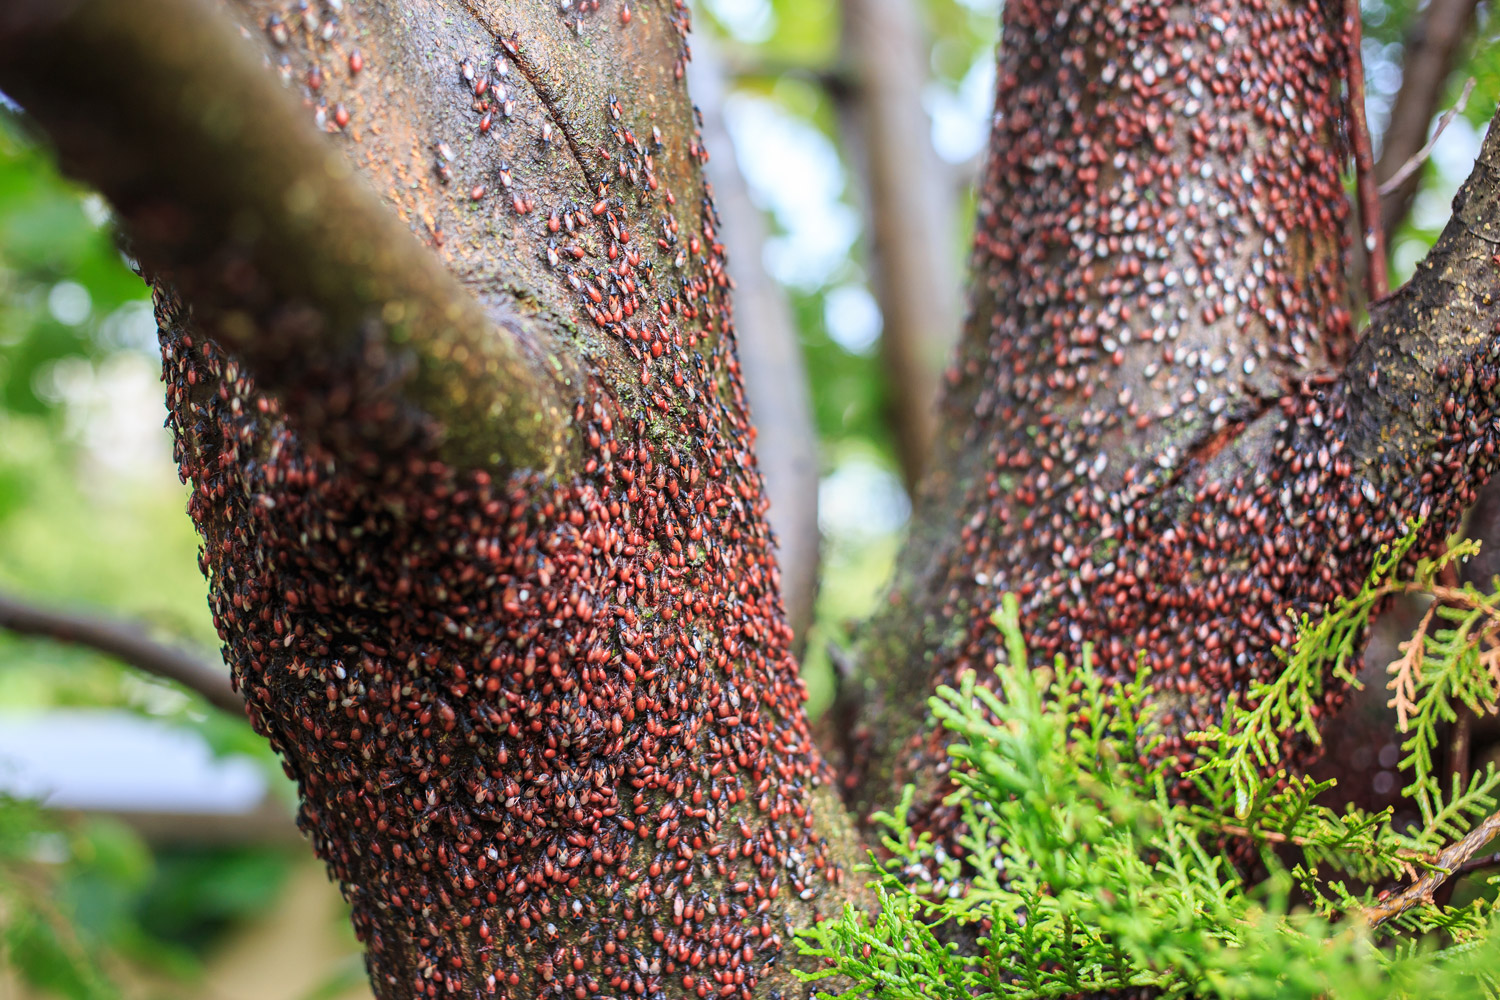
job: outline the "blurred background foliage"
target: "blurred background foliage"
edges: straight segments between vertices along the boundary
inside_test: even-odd
[[[250,758],[262,770],[284,834],[198,837],[189,823],[167,834],[117,816],[45,809],[26,797],[0,793],[0,998],[54,996],[88,1000],[116,997],[369,996],[335,895],[291,827],[286,780],[249,727],[174,689],[81,648],[0,634],[0,727],[47,710],[110,710],[193,734],[216,754]],[[102,609],[211,650],[216,642],[164,420],[154,329],[146,290],[116,246],[103,202],[63,180],[16,115],[0,108],[0,589],[55,604]],[[826,650],[878,601],[909,512],[888,418],[891,387],[878,357],[882,318],[872,283],[859,180],[839,120],[850,91],[840,53],[840,5],[832,0],[702,0],[696,28],[713,34],[727,94],[722,111],[735,145],[735,158],[768,228],[761,260],[790,303],[808,372],[822,457],[819,522],[823,537],[823,580],[806,664],[816,713],[832,694]],[[920,85],[946,190],[957,206],[954,248],[962,248],[990,111],[1000,0],[916,0],[930,40],[929,79]],[[1450,198],[1468,171],[1500,90],[1500,61],[1488,4],[1480,4],[1478,27],[1449,79],[1450,105],[1469,76],[1478,80],[1472,99],[1434,149],[1412,212],[1391,243],[1394,281],[1405,280],[1448,217]],[[1369,116],[1376,149],[1401,78],[1402,44],[1422,5],[1415,0],[1363,3]],[[273,987],[255,976],[294,965],[293,951],[307,968]],[[288,920],[316,921],[316,934],[276,935]],[[0,751],[0,789],[8,767]]]

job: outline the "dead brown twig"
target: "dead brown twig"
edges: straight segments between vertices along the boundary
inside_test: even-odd
[[[1393,194],[1429,159],[1438,140],[1455,117],[1465,109],[1476,84],[1475,78],[1469,77],[1466,82],[1457,101],[1441,116],[1431,136],[1425,144],[1399,167],[1394,174],[1379,186],[1378,193],[1382,198]]]
[[[1371,927],[1377,926],[1415,908],[1432,902],[1434,893],[1450,879],[1460,872],[1471,859],[1500,833],[1500,811],[1487,817],[1467,835],[1440,853],[1433,861],[1433,869],[1419,878],[1406,888],[1362,910],[1362,916]]]
[[[0,592],[0,628],[20,635],[43,638],[92,648],[145,672],[174,682],[192,691],[217,708],[238,716],[244,712],[243,700],[231,687],[228,672],[213,664],[204,656],[179,646],[164,643],[154,638],[139,624],[113,620],[91,614],[41,607]]]

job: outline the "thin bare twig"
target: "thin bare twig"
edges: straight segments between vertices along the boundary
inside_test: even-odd
[[[418,446],[465,468],[552,469],[570,456],[579,439],[559,390],[564,379],[535,357],[520,316],[493,316],[360,178],[343,152],[315,127],[311,114],[275,78],[226,12],[195,0],[69,0],[16,0],[0,6],[0,89],[20,104],[55,147],[65,173],[96,188],[112,203],[143,272],[191,305],[193,326],[243,361],[262,389],[277,393],[289,419],[359,469]],[[235,95],[219,109],[185,95]]]
[[[1366,276],[1368,301],[1374,302],[1384,298],[1389,290],[1385,245],[1385,232],[1380,221],[1381,206],[1374,178],[1374,160],[1366,117],[1363,71],[1361,52],[1361,17],[1359,0],[1346,0],[1346,22],[1345,33],[1348,55],[1348,100],[1351,117],[1351,139],[1355,161],[1357,193],[1359,201],[1363,245],[1368,257]]]
[[[1481,610],[1493,621],[1500,622],[1500,607],[1490,603],[1461,587],[1441,584],[1427,585],[1416,583],[1407,583],[1382,588],[1376,593],[1380,596],[1389,593],[1417,594],[1430,596],[1437,602],[1465,610]]]
[[[1381,198],[1388,197],[1398,191],[1408,178],[1412,176],[1429,158],[1438,140],[1457,114],[1464,110],[1476,84],[1475,77],[1469,77],[1466,82],[1459,97],[1453,106],[1442,115],[1432,135],[1425,145],[1403,163],[1387,180],[1380,184],[1378,191]]]
[[[161,642],[153,638],[139,625],[83,613],[39,607],[0,592],[0,627],[20,635],[45,638],[95,649],[149,674],[172,681],[192,691],[217,708],[235,715],[244,714],[243,700],[231,687],[228,673],[205,656],[182,647]]]
[[[1472,708],[1466,705],[1461,705],[1456,708],[1457,719],[1454,723],[1449,747],[1450,767],[1447,769],[1457,776],[1460,785],[1464,787],[1468,786],[1472,772],[1472,756],[1473,728],[1476,716]]]
[[[1257,831],[1237,824],[1216,824],[1217,831],[1228,836],[1240,837],[1269,843],[1286,844],[1297,847],[1307,847],[1314,846],[1316,842],[1310,838],[1286,834],[1271,830]],[[1407,849],[1402,849],[1395,852],[1395,856],[1405,861],[1426,861],[1428,856],[1418,851]]]
[[[1446,771],[1454,777],[1460,787],[1468,787],[1472,771],[1471,763],[1472,735],[1475,712],[1467,705],[1460,704],[1456,708],[1457,719],[1453,724],[1449,740]],[[1434,892],[1433,899],[1437,905],[1444,906],[1449,905],[1456,882],[1452,878]],[[1455,877],[1460,873],[1461,869],[1454,872]]]
[[[1362,914],[1367,923],[1373,927],[1403,914],[1415,908],[1432,902],[1434,893],[1446,882],[1459,873],[1473,856],[1500,834],[1500,812],[1496,812],[1485,819],[1466,836],[1440,853],[1434,862],[1436,869],[1422,876],[1405,889],[1363,910]]]
[[[1412,159],[1426,140],[1434,116],[1438,113],[1450,77],[1476,21],[1477,0],[1432,0],[1414,17],[1403,44],[1402,77],[1382,140],[1382,152],[1374,174],[1381,180],[1392,177],[1402,165]],[[1382,191],[1382,220],[1388,242],[1407,218],[1419,181],[1414,172],[1388,192]]]
[[[1480,856],[1472,859],[1453,871],[1454,878],[1474,873],[1492,867],[1500,866],[1500,851],[1492,854]]]

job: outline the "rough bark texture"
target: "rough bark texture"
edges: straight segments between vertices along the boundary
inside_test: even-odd
[[[946,434],[889,602],[865,638],[865,662],[878,690],[867,712],[866,759],[851,779],[860,810],[885,799],[895,779],[920,781],[934,826],[946,825],[943,739],[910,713],[910,704],[967,668],[985,673],[1003,651],[990,617],[1002,591],[1017,592],[1037,663],[1096,641],[1095,664],[1109,675],[1131,674],[1144,650],[1164,707],[1179,734],[1214,720],[1226,696],[1272,674],[1302,612],[1312,613],[1359,586],[1378,547],[1403,533],[1407,517],[1428,516],[1425,539],[1442,539],[1472,486],[1489,472],[1486,416],[1464,437],[1478,452],[1459,456],[1435,407],[1462,401],[1453,379],[1483,379],[1455,355],[1440,379],[1424,351],[1457,320],[1406,295],[1360,348],[1345,379],[1331,372],[1351,336],[1343,269],[1345,229],[1342,3],[1139,5],[1015,2],[1006,4],[995,125],[976,238],[972,313],[942,412]],[[1164,753],[1186,754],[1181,741],[1168,741]]]
[[[677,1],[237,3],[238,40],[194,0],[74,0],[59,7],[32,0],[0,10],[0,85],[29,103],[77,173],[114,197],[157,292],[168,403],[216,620],[252,722],[279,750],[302,795],[301,823],[349,897],[378,997],[778,996],[794,989],[792,932],[852,897],[856,844],[828,766],[810,742],[740,381],[721,245],[683,75],[688,17]],[[861,647],[875,690],[848,789],[862,810],[918,780],[918,818],[947,831],[943,738],[914,710],[935,685],[1001,655],[990,615],[1005,590],[1019,595],[1034,657],[1075,656],[1092,639],[1100,671],[1126,674],[1144,651],[1177,733],[1213,720],[1228,695],[1273,672],[1299,615],[1357,588],[1378,548],[1424,517],[1423,548],[1441,539],[1494,466],[1500,271],[1500,132],[1493,132],[1433,254],[1351,354],[1346,298],[1342,2],[1209,0],[1197,4],[1008,0],[992,144],[975,240],[970,318],[941,411],[942,431],[895,590]],[[221,130],[210,99],[216,67],[252,105]],[[181,168],[174,156],[240,177],[225,188]],[[165,229],[152,205],[178,206]],[[80,76],[52,87],[57,64]]]
[[[336,452],[308,433],[288,394],[267,393],[279,370],[242,365],[237,341],[201,319],[202,286],[182,280],[177,257],[137,242],[157,286],[169,406],[220,633],[253,722],[280,752],[302,795],[300,822],[350,899],[377,996],[775,995],[793,988],[791,931],[846,899],[852,849],[828,769],[809,740],[735,358],[722,252],[700,171],[703,155],[682,80],[688,13],[678,4],[407,3],[300,7],[251,1],[237,9],[245,32],[302,103],[300,128],[321,127],[492,316],[518,316],[546,331],[543,356],[561,360],[567,404],[552,429],[581,441],[580,455],[547,477],[503,461],[456,464],[426,437],[380,440],[370,454]],[[211,257],[231,237],[187,216],[191,244]],[[154,135],[167,149],[199,120]],[[333,325],[314,300],[312,338]],[[85,29],[110,13],[97,5],[80,9]],[[228,40],[229,55],[243,61],[251,43]],[[197,97],[157,82],[172,101]],[[314,197],[314,213],[339,208]]]
[[[574,448],[557,392],[573,364],[558,365],[553,340],[529,343],[510,304],[491,298],[487,313],[356,177],[349,162],[311,126],[335,127],[348,110],[300,114],[222,17],[195,0],[153,0],[137,4],[63,0],[12,5],[0,26],[0,85],[48,130],[67,170],[87,178],[112,200],[128,233],[132,251],[153,275],[195,303],[196,326],[225,345],[273,391],[301,428],[349,461],[367,462],[417,447],[469,465],[549,469]],[[323,45],[325,67],[303,61],[296,73],[310,91],[340,90],[323,82],[351,75],[336,55],[349,36],[339,33]],[[395,177],[377,177],[392,190]]]
[[[734,284],[737,345],[748,408],[756,430],[755,450],[765,483],[769,521],[776,535],[776,556],[781,574],[781,593],[799,654],[805,644],[817,596],[821,542],[818,522],[819,442],[797,328],[785,293],[765,269],[761,259],[767,226],[736,163],[734,143],[723,117],[725,89],[720,61],[709,37],[697,35],[688,75],[691,93],[703,114],[703,142],[712,155],[705,166],[727,251],[727,270]]]

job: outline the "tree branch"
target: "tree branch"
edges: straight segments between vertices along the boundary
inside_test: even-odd
[[[1500,811],[1487,817],[1463,838],[1440,853],[1432,862],[1436,869],[1425,874],[1403,890],[1365,909],[1362,914],[1367,923],[1373,927],[1395,918],[1418,906],[1432,902],[1434,893],[1450,879],[1458,874],[1473,857],[1500,834]]]
[[[297,426],[361,465],[418,446],[470,467],[552,468],[573,444],[556,379],[527,347],[516,316],[485,311],[360,180],[342,154],[321,135],[224,17],[196,0],[143,0],[128,5],[101,0],[27,1],[0,14],[0,86],[22,105],[56,144],[66,171],[97,188],[115,205],[145,271],[170,285],[192,308],[194,325],[237,354],[263,386],[277,393]]]
[[[1375,178],[1383,187],[1416,155],[1426,141],[1433,118],[1437,113],[1462,45],[1474,24],[1479,0],[1431,0],[1414,21],[1405,42],[1401,82],[1383,138],[1381,156],[1375,167]],[[1421,179],[1418,171],[1381,196],[1381,217],[1388,242],[1406,220]]]
[[[1438,140],[1457,114],[1461,113],[1465,109],[1476,82],[1475,78],[1470,77],[1466,82],[1457,101],[1438,120],[1428,141],[1410,158],[1403,163],[1390,178],[1381,184],[1379,190],[1382,197],[1395,193],[1407,179],[1417,173],[1426,162]]]
[[[92,648],[144,672],[173,682],[193,692],[215,707],[233,715],[244,715],[244,701],[232,688],[227,670],[211,663],[204,657],[183,647],[156,641],[142,626],[122,621],[114,621],[94,615],[40,607],[0,592],[0,627],[18,635],[43,638]]]
[[[1262,471],[1299,458],[1320,431],[1228,460],[1222,477],[1208,465],[1262,417],[1295,425],[1312,417],[1291,407],[1322,392],[1314,373],[1330,367],[1351,335],[1344,248],[1349,206],[1341,183],[1347,49],[1342,43],[1307,46],[1305,38],[1341,39],[1344,7],[1300,3],[1267,20],[1250,4],[1156,5],[1141,19],[1101,0],[1067,5],[1005,5],[990,153],[979,197],[969,318],[941,408],[941,431],[891,596],[866,632],[860,651],[875,695],[865,716],[875,754],[861,781],[873,804],[910,777],[919,781],[939,837],[946,828],[945,738],[917,716],[933,687],[1006,656],[990,617],[1004,591],[1018,594],[1031,655],[1041,664],[1095,641],[1095,667],[1107,676],[1132,676],[1142,651],[1155,670],[1170,728],[1199,729],[1212,720],[1225,693],[1276,667],[1272,647],[1292,644],[1285,608],[1326,587],[1322,553],[1291,542],[1295,515]],[[1224,88],[1222,46],[1235,52],[1242,88]],[[1186,755],[1192,748],[1169,737],[1161,752]],[[1273,99],[1280,110],[1268,116],[1250,110]]]
[[[1454,199],[1454,214],[1409,283],[1389,299],[1351,358],[1342,380],[1350,396],[1348,455],[1373,482],[1388,482],[1425,464],[1434,451],[1467,439],[1478,449],[1488,435],[1479,425],[1453,424],[1458,413],[1467,421],[1480,420],[1492,407],[1496,320],[1500,318],[1500,223],[1500,137],[1486,136],[1473,171]],[[1474,490],[1487,479],[1489,462],[1476,453],[1470,460],[1484,472],[1465,484]],[[1454,513],[1461,512],[1475,496],[1466,492]],[[1428,506],[1437,506],[1442,498],[1433,495]]]
[[[906,779],[920,782],[917,815],[941,838],[948,829],[943,735],[916,722],[911,709],[937,685],[1006,656],[990,617],[1001,592],[1018,594],[1031,657],[1080,657],[1082,643],[1094,642],[1094,666],[1106,677],[1129,678],[1144,655],[1167,734],[1158,751],[1185,763],[1194,754],[1184,735],[1215,723],[1228,696],[1281,670],[1275,651],[1292,649],[1299,621],[1358,591],[1378,554],[1421,522],[1416,552],[1430,555],[1495,469],[1500,392],[1500,129],[1488,138],[1447,228],[1409,286],[1390,298],[1339,377],[1325,346],[1348,327],[1340,243],[1348,210],[1337,168],[1341,59],[1301,48],[1297,32],[1316,33],[1323,9],[1309,4],[1272,32],[1244,4],[1222,9],[1225,42],[1256,30],[1255,59],[1304,59],[1286,122],[1234,122],[1235,109],[1215,103],[1192,27],[1165,13],[1153,23],[1130,22],[1101,2],[1054,21],[1025,7],[1007,6],[995,137],[976,239],[975,299],[954,385],[947,394],[941,460],[919,505],[893,597],[867,633],[864,650],[879,693],[867,715],[877,754],[864,782],[873,797]],[[1170,84],[1135,77],[1143,49],[1184,60]],[[1243,183],[1213,188],[1190,179],[1227,173],[1202,161],[1216,149]],[[1287,93],[1288,77],[1268,64],[1245,78]],[[1319,712],[1332,714],[1342,700],[1342,684],[1328,678]],[[1155,176],[1174,194],[1153,204],[1137,192]],[[1301,767],[1313,751],[1287,737],[1285,764]],[[1183,219],[1204,227],[1189,245],[1181,241]],[[1097,47],[1101,31],[1119,50]]]

